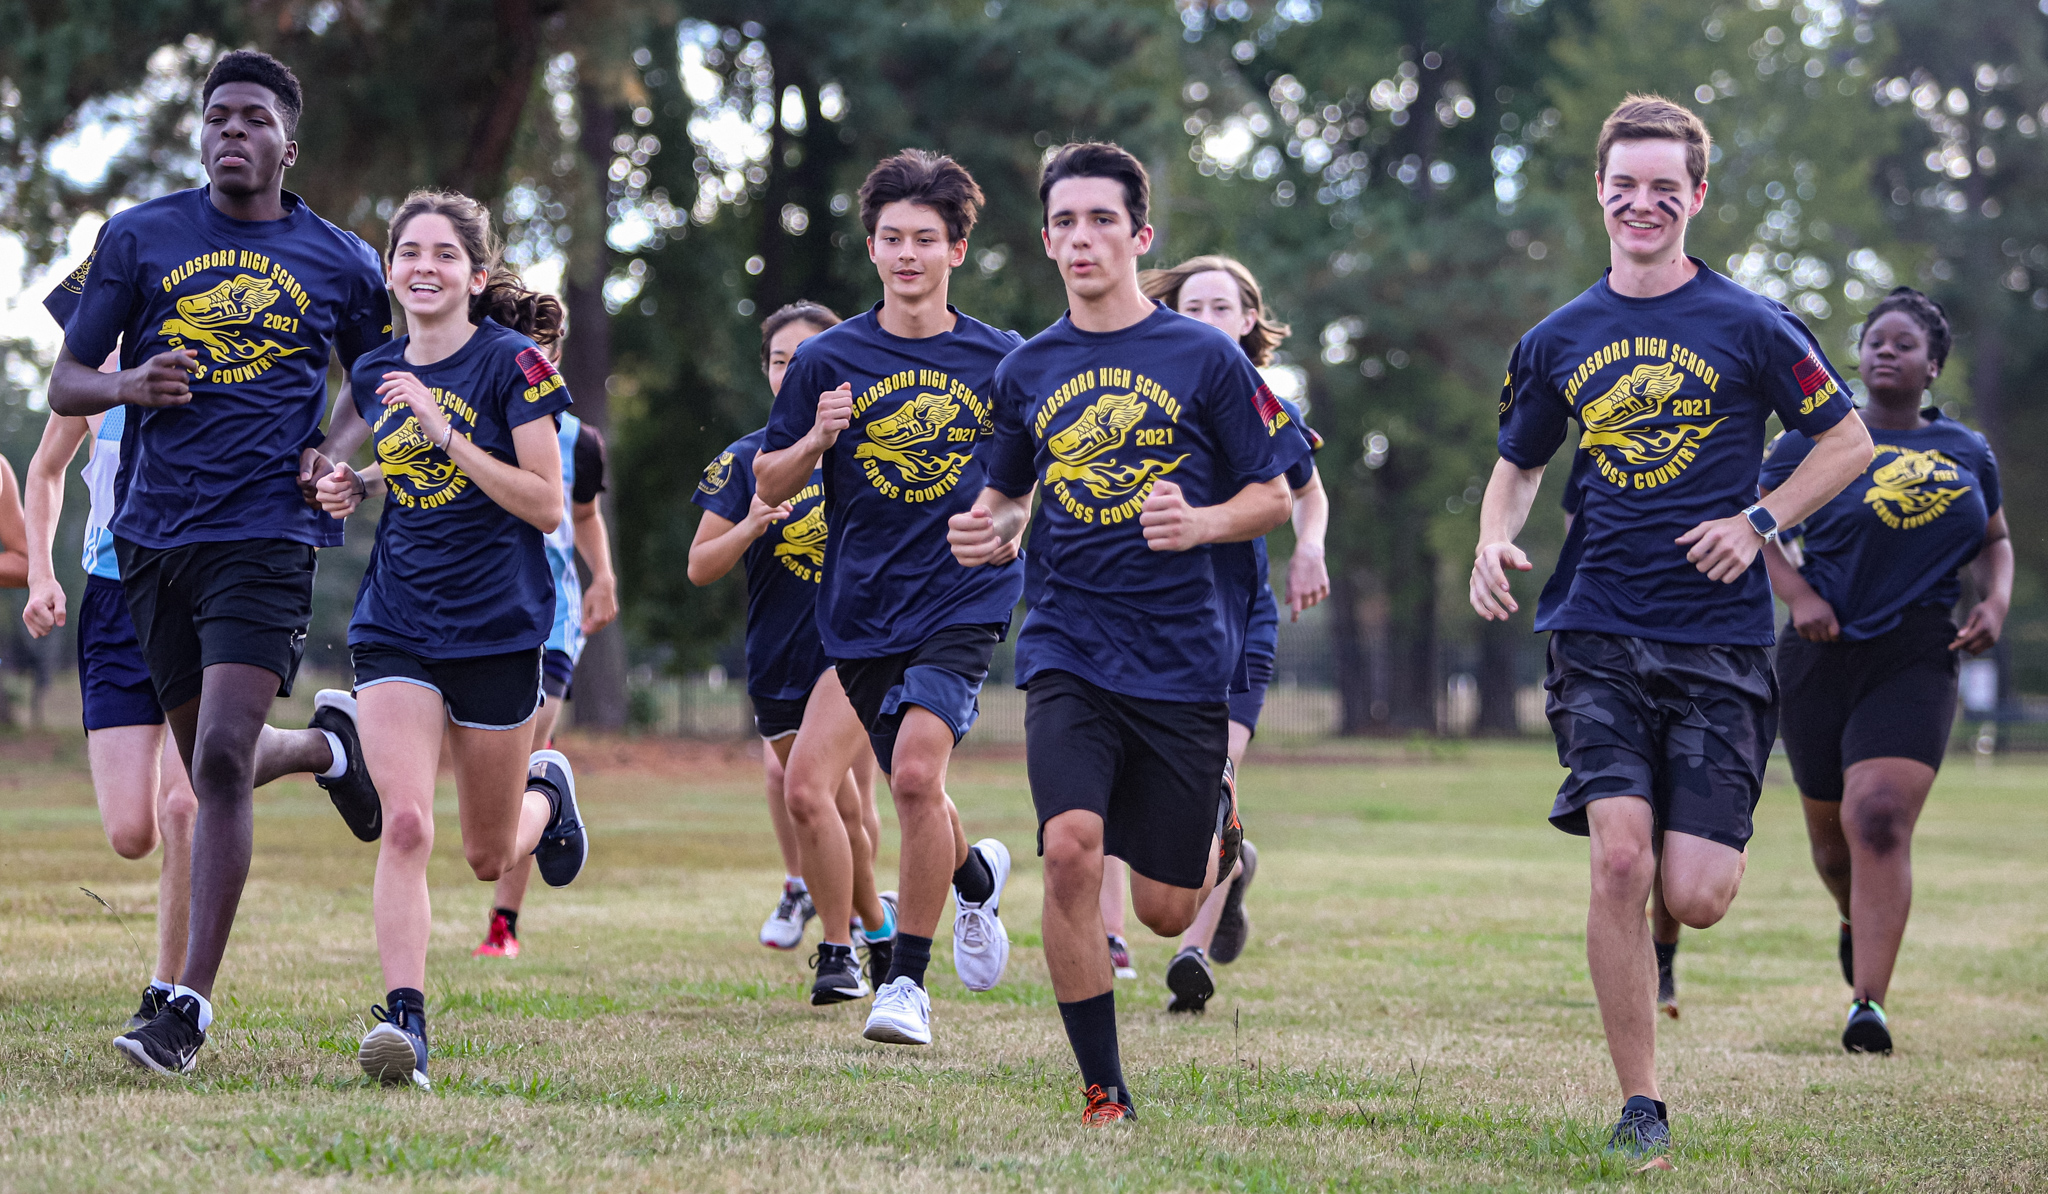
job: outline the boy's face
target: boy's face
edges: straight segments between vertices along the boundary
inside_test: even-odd
[[[1070,177],[1054,183],[1046,198],[1046,225],[1042,235],[1048,256],[1056,262],[1071,295],[1088,300],[1107,293],[1127,277],[1135,277],[1135,261],[1150,248],[1154,233],[1150,225],[1133,230],[1121,181],[1100,177]]]
[[[947,223],[936,209],[904,200],[888,203],[877,213],[875,232],[867,238],[868,251],[887,292],[903,300],[922,299],[944,286],[951,270],[963,263],[968,245],[967,239],[949,243]]]
[[[213,91],[204,113],[200,141],[202,161],[212,184],[224,193],[239,195],[257,194],[278,184],[284,169],[296,162],[297,144],[286,136],[281,108],[273,91],[251,82],[224,83]]]
[[[1612,243],[1627,256],[1641,260],[1660,259],[1682,245],[1687,222],[1703,208],[1707,187],[1705,180],[1693,184],[1686,162],[1686,144],[1676,140],[1662,138],[1614,142],[1609,149],[1605,173],[1596,178],[1606,229]]]

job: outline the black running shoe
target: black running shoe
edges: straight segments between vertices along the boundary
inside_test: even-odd
[[[877,940],[867,939],[864,933],[857,939],[865,948],[865,965],[866,979],[871,989],[879,990],[886,980],[892,963],[895,940],[894,927],[897,922],[899,911],[896,892],[881,892],[878,898],[886,905],[887,923],[893,928],[890,936]]]
[[[1250,936],[1250,921],[1244,906],[1245,895],[1256,874],[1259,859],[1254,844],[1245,840],[1240,847],[1240,867],[1238,875],[1229,883],[1217,927],[1212,937],[1209,957],[1215,964],[1230,964],[1240,956]]]
[[[556,796],[554,812],[534,851],[537,868],[546,883],[554,887],[566,886],[578,876],[587,858],[588,842],[576,800],[574,775],[567,758],[558,751],[548,749],[535,752],[529,758],[529,788],[546,788]]]
[[[1216,873],[1220,877],[1228,875],[1237,863],[1243,839],[1243,829],[1239,817],[1234,765],[1226,758],[1220,786],[1216,823],[1216,834],[1218,841],[1218,868]]]
[[[1843,1046],[1846,1052],[1890,1055],[1893,1050],[1893,1041],[1889,1032],[1886,1014],[1880,1005],[1870,999],[1852,1002],[1842,1038]]]
[[[376,841],[381,836],[381,803],[364,761],[356,723],[357,707],[355,698],[347,692],[328,689],[317,692],[310,727],[332,733],[342,742],[347,766],[342,775],[330,779],[316,775],[316,783],[328,793],[335,807],[352,833],[364,842]]]
[[[428,1055],[424,1009],[413,1004],[408,997],[395,1000],[390,1008],[372,1005],[371,1014],[378,1021],[359,1045],[358,1062],[365,1074],[387,1086],[410,1085],[429,1090]]]
[[[1840,926],[1838,940],[1838,957],[1845,983],[1853,988],[1855,984],[1853,958],[1853,936],[1850,924],[1845,921]]]
[[[190,1074],[196,1067],[196,1054],[207,1038],[199,1026],[200,1004],[194,997],[187,995],[171,999],[158,1014],[145,1025],[115,1038],[114,1047],[135,1066],[160,1074],[173,1075]]]
[[[1213,972],[1203,950],[1195,946],[1184,946],[1176,953],[1167,970],[1166,982],[1174,997],[1167,1006],[1168,1012],[1201,1014],[1205,1011],[1207,1002],[1214,994]]]
[[[171,996],[167,991],[153,984],[145,988],[142,994],[139,1010],[130,1019],[127,1024],[127,1029],[131,1031],[141,1028],[155,1018],[169,1001]]]
[[[832,946],[822,942],[809,963],[816,972],[811,994],[811,1003],[815,1006],[824,1006],[866,997],[872,993],[850,948]]]
[[[1668,1152],[1671,1143],[1666,1104],[1638,1094],[1627,1099],[1618,1122],[1610,1134],[1607,1151],[1642,1157]]]

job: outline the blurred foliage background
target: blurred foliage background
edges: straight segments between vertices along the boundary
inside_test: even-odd
[[[2002,459],[2020,580],[2002,659],[2006,694],[2048,694],[2048,538],[2032,515],[2048,498],[2038,377],[2048,362],[2048,7],[2020,0],[943,0],[491,0],[72,0],[0,0],[0,227],[15,243],[29,310],[108,210],[195,182],[196,83],[218,51],[248,44],[279,54],[306,83],[301,160],[287,182],[326,216],[383,245],[383,220],[411,187],[451,185],[485,197],[502,216],[512,259],[566,296],[573,324],[565,370],[580,411],[610,435],[616,546],[627,608],[622,631],[599,636],[579,676],[579,720],[612,727],[626,720],[628,669],[736,668],[741,586],[689,586],[690,492],[703,461],[766,418],[757,321],[800,296],[851,314],[879,297],[851,197],[874,159],[911,144],[952,153],[976,173],[990,200],[952,294],[963,311],[1030,335],[1060,315],[1062,290],[1037,241],[1036,171],[1046,147],[1082,137],[1121,141],[1154,171],[1157,265],[1216,250],[1245,259],[1294,333],[1280,363],[1330,443],[1320,462],[1333,501],[1333,602],[1321,619],[1323,683],[1338,690],[1344,732],[1435,732],[1448,674],[1476,679],[1480,731],[1513,732],[1516,690],[1540,676],[1540,646],[1526,623],[1481,627],[1463,600],[1504,359],[1521,332],[1599,276],[1607,255],[1593,194],[1591,150],[1600,120],[1625,93],[1652,90],[1695,106],[1716,136],[1708,203],[1689,245],[1712,266],[1798,310],[1847,372],[1861,314],[1894,283],[1924,287],[1952,312],[1957,348],[1933,398],[1990,436]],[[49,339],[0,341],[0,449],[22,468],[38,435]],[[366,535],[327,556],[315,651],[340,643]],[[1560,539],[1559,466],[1525,541],[1544,573]],[[0,654],[47,661],[63,644],[28,648],[10,623]]]

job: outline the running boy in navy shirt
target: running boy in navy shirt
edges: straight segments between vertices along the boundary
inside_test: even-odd
[[[950,874],[956,897],[954,967],[970,990],[992,988],[1006,967],[1009,943],[998,913],[1010,855],[993,837],[969,846],[944,787],[950,754],[977,718],[977,696],[1022,588],[1021,564],[965,569],[946,550],[946,519],[967,509],[985,482],[978,446],[994,429],[989,397],[996,366],[1021,340],[959,313],[946,301],[950,272],[962,263],[982,194],[969,173],[950,158],[908,149],[874,167],[860,190],[860,212],[885,296],[874,308],[806,340],[789,365],[754,465],[760,500],[774,506],[793,499],[822,467],[828,537],[816,609],[821,641],[890,781],[902,831],[899,930],[892,962],[863,1032],[869,1039],[913,1045],[930,1043],[925,973]],[[858,734],[819,734],[806,725],[791,750],[784,789],[829,950],[818,964],[850,969],[851,848],[834,804],[839,784],[862,745]]]
[[[1654,1072],[1655,972],[1644,908],[1654,882],[1677,920],[1704,929],[1724,916],[1740,884],[1767,756],[1776,735],[1777,695],[1767,650],[1772,640],[1770,590],[1758,549],[1840,491],[1870,460],[1871,445],[1838,377],[1788,310],[1725,279],[1684,252],[1684,230],[1705,203],[1708,132],[1691,111],[1656,97],[1631,96],[1607,118],[1598,143],[1596,181],[1612,248],[1608,275],[1531,331],[1515,348],[1501,402],[1500,456],[1485,496],[1469,599],[1483,618],[1506,619],[1516,608],[1504,570],[1532,567],[1514,541],[1533,503],[1544,469],[1576,419],[1589,463],[1560,563],[1539,600],[1535,629],[1551,632],[1547,709],[1568,775],[1550,817],[1561,830],[1591,837],[1592,893],[1587,954],[1612,1058],[1626,1102],[1609,1147],[1637,1154],[1666,1150],[1670,1135]],[[1812,456],[1763,503],[1755,496],[1767,418],[1772,414],[1815,439]]]
[[[1064,146],[1047,161],[1041,180],[1047,254],[1058,263],[1071,305],[1066,316],[1011,355],[997,372],[989,487],[948,528],[954,554],[964,565],[999,560],[1028,518],[1034,488],[1042,489],[1043,516],[1027,547],[1043,583],[1017,641],[1018,683],[1027,690],[1027,762],[1045,866],[1044,940],[1051,979],[1087,1095],[1084,1123],[1114,1123],[1134,1115],[1118,1051],[1111,961],[1099,903],[1105,852],[1128,862],[1137,918],[1164,937],[1184,932],[1213,886],[1235,864],[1234,811],[1224,783],[1229,692],[1243,644],[1248,595],[1219,586],[1210,544],[1249,542],[1287,520],[1292,499],[1267,427],[1281,409],[1231,336],[1144,297],[1136,261],[1150,246],[1148,177],[1136,158],[1113,144]]]
[[[303,450],[319,442],[330,357],[347,364],[389,337],[391,320],[376,254],[362,240],[323,221],[281,184],[298,151],[291,137],[302,106],[299,82],[284,65],[261,53],[235,51],[216,62],[204,87],[200,150],[210,183],[120,211],[105,224],[82,278],[48,394],[53,412],[84,417],[124,404],[135,408],[122,453],[124,493],[112,527],[126,599],[150,674],[193,781],[197,801],[188,952],[180,986],[156,1020],[116,1041],[131,1062],[159,1072],[189,1072],[212,1019],[210,998],[250,863],[255,752],[273,697],[290,693],[310,619],[315,549],[342,543],[340,524],[305,503],[299,483]],[[329,757],[307,757],[282,769],[325,771]],[[119,344],[120,372],[95,371]]]

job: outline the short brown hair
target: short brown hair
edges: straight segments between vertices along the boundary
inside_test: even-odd
[[[875,233],[881,208],[899,200],[930,208],[939,214],[946,224],[949,244],[965,240],[973,229],[984,194],[970,173],[953,158],[913,147],[881,161],[870,172],[859,189],[860,219],[869,237]]]
[[[1695,187],[1706,179],[1711,138],[1702,120],[1690,109],[1659,96],[1643,94],[1630,94],[1618,105],[1603,123],[1596,148],[1597,173],[1604,178],[1610,149],[1615,142],[1660,139],[1678,141],[1685,146],[1687,167]]]
[[[1146,225],[1149,209],[1149,175],[1137,158],[1117,144],[1104,142],[1086,142],[1063,145],[1049,155],[1042,169],[1039,191],[1043,222],[1050,191],[1057,182],[1069,178],[1094,177],[1112,179],[1122,184],[1133,236]]]
[[[1291,332],[1289,325],[1275,320],[1263,302],[1260,286],[1246,266],[1229,256],[1211,254],[1193,257],[1171,268],[1141,271],[1139,281],[1143,294],[1177,309],[1181,288],[1190,277],[1207,272],[1224,272],[1237,283],[1243,308],[1256,316],[1253,326],[1240,339],[1241,346],[1255,366],[1270,365],[1274,350]]]
[[[770,343],[775,335],[786,326],[799,322],[807,324],[819,331],[835,326],[843,321],[833,311],[821,304],[807,299],[801,299],[780,307],[761,322],[761,360],[763,372],[767,372],[769,365]]]

